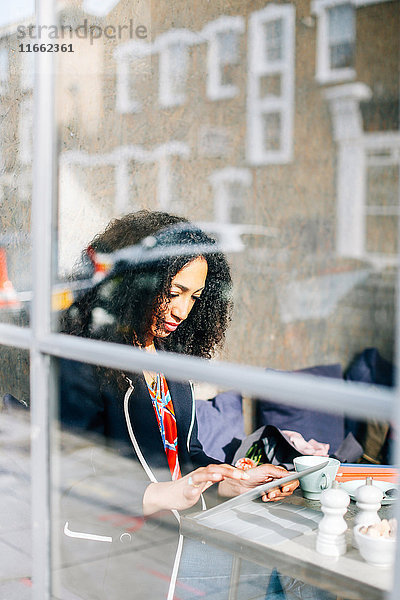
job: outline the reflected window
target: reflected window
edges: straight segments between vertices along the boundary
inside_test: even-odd
[[[214,211],[215,221],[219,223],[232,223],[241,224],[246,223],[246,209],[247,191],[250,187],[252,183],[252,176],[250,171],[246,169],[230,168],[226,168],[214,172],[209,178],[213,189],[214,201]]]
[[[279,60],[282,58],[283,48],[283,32],[282,19],[279,19],[268,22],[264,25],[265,42],[265,46],[266,56],[267,60],[271,62]]]
[[[270,151],[279,150],[280,144],[280,138],[281,124],[280,113],[268,113],[263,116],[263,125],[264,147]]]
[[[21,101],[20,106],[19,133],[19,158],[22,163],[27,164],[32,161],[33,128],[33,100],[32,98]]]
[[[121,113],[133,113],[138,112],[142,109],[144,94],[150,95],[150,84],[152,77],[152,45],[150,44],[131,41],[125,44],[121,44],[114,52],[114,57],[117,63],[116,108]]]
[[[354,66],[355,31],[355,21],[354,8],[349,4],[344,4],[330,8],[328,11],[329,33],[329,47],[330,69],[336,69],[345,68]]]
[[[21,67],[20,81],[21,89],[24,91],[32,90],[34,85],[34,54],[30,52],[21,53]]]
[[[382,156],[372,154],[368,157],[366,203],[365,212],[366,216],[365,237],[365,250],[370,259],[381,265],[397,264],[398,242],[398,232],[400,209],[398,200],[400,192],[399,179],[400,163],[396,164],[390,155]]]
[[[183,104],[186,100],[187,88],[187,80],[189,76],[190,59],[190,50],[191,46],[200,43],[201,39],[198,34],[187,29],[171,29],[157,37],[154,43],[154,50],[159,53],[159,102],[162,107],[171,107]]]
[[[207,60],[207,96],[213,100],[218,100],[236,97],[239,92],[239,88],[235,83],[237,80],[238,74],[237,70],[240,62],[240,34],[244,32],[245,28],[244,20],[241,16],[231,17],[223,16],[218,19],[206,25],[201,34],[208,39]]]
[[[7,48],[0,48],[0,94],[6,93],[8,89],[9,79],[9,57]]]
[[[221,72],[221,79],[222,85],[232,85],[234,79],[232,66],[238,63],[239,54],[238,51],[238,37],[236,33],[232,31],[227,31],[217,35],[217,41],[219,49]]]
[[[174,43],[169,44],[162,53],[160,57],[160,78],[159,99],[162,106],[170,106],[182,104],[185,100],[186,96],[186,84],[188,73],[188,67],[189,63],[188,56],[188,50],[186,44],[178,41]]]
[[[332,0],[327,2],[316,0],[313,4],[313,12],[318,16],[317,31],[317,37],[316,76],[318,81],[322,83],[353,79],[355,78],[355,49],[356,37],[355,8],[351,3]]]
[[[294,36],[295,7],[288,5],[269,5],[264,9],[252,14],[249,21],[249,62],[247,108],[248,127],[247,132],[247,159],[252,164],[259,165],[288,163],[292,160],[293,146],[294,79]]]

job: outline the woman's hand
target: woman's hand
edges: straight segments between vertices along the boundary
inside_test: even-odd
[[[287,470],[282,467],[266,464],[244,471],[249,475],[248,479],[237,480],[229,479],[224,479],[219,485],[218,491],[220,495],[228,497],[233,497],[243,493],[254,487],[273,480],[281,478],[289,474]],[[269,501],[275,501],[280,500],[292,494],[299,484],[297,480],[285,484],[282,488],[278,487],[260,496],[264,502]]]
[[[143,512],[145,516],[153,514],[162,510],[184,510],[190,508],[196,504],[199,499],[202,492],[213,484],[225,480],[229,480],[239,485],[249,479],[249,473],[226,464],[218,465],[211,464],[206,467],[201,467],[187,475],[175,481],[166,482],[152,483],[147,487],[143,499]]]

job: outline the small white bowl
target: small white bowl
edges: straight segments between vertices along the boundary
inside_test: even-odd
[[[360,528],[364,526],[362,525],[355,526],[353,531],[358,548],[361,555],[365,561],[372,565],[382,567],[390,567],[393,563],[395,558],[396,540],[395,538],[374,538],[360,532]]]

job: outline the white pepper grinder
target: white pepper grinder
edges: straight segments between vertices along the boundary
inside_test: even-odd
[[[325,514],[319,524],[316,545],[316,551],[326,556],[338,557],[346,553],[346,546],[345,533],[348,527],[344,517],[348,507],[350,500],[349,494],[339,486],[338,482],[334,481],[331,487],[325,490],[321,494],[321,510]]]
[[[373,485],[373,481],[372,477],[367,477],[364,485],[358,487],[355,491],[356,505],[359,511],[355,517],[355,525],[369,525],[380,522],[380,518],[377,513],[380,508],[383,497],[383,493],[377,486]]]

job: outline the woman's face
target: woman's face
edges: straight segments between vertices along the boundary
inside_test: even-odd
[[[150,337],[152,342],[155,337],[164,338],[176,330],[179,325],[186,319],[195,303],[200,298],[205,285],[208,269],[207,262],[204,257],[198,257],[185,265],[174,277],[171,282],[170,297],[162,314],[162,323],[158,325],[155,321],[151,327]]]

